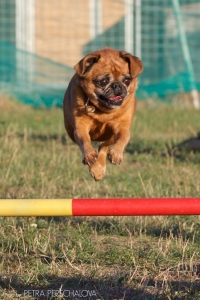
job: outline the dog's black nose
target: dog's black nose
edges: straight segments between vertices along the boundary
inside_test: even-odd
[[[113,82],[111,86],[116,96],[120,96],[122,93],[122,86],[120,82]]]

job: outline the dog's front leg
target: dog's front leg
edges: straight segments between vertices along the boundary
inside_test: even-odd
[[[126,129],[128,128],[121,128],[115,135],[115,142],[113,146],[108,153],[108,157],[109,161],[113,164],[121,164],[121,163],[123,159],[123,152],[130,139],[130,134],[129,130]]]
[[[89,170],[91,175],[96,181],[101,180],[104,176],[106,172],[106,163],[107,151],[110,145],[111,145],[114,143],[114,139],[112,136],[110,139],[104,142],[100,143],[98,151],[98,160],[93,164],[89,167]]]
[[[98,155],[94,148],[92,147],[91,140],[90,136],[87,129],[83,126],[76,128],[76,129],[74,133],[75,140],[76,142],[79,146],[82,153],[82,160],[83,164],[91,165],[95,163],[97,161]]]

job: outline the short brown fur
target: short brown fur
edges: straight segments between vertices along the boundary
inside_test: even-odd
[[[89,165],[89,170],[92,177],[96,180],[101,180],[105,174],[106,170],[106,157],[108,156],[109,161],[114,164],[119,164],[122,162],[124,149],[130,138],[130,128],[136,105],[135,92],[137,88],[137,76],[142,72],[143,68],[142,62],[136,57],[123,51],[119,51],[108,48],[89,54],[83,58],[75,67],[76,73],[73,77],[70,82],[64,98],[64,114],[65,126],[68,134],[73,141],[78,144],[81,150],[83,163]],[[101,142],[97,154],[90,141],[97,141]],[[87,105],[96,111],[90,113],[87,109]]]

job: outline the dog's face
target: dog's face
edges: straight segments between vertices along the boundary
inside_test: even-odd
[[[119,51],[108,48],[97,51],[86,56],[74,67],[80,79],[82,87],[88,97],[89,97],[90,101],[100,108],[113,109],[120,107],[127,96],[136,89],[137,85],[137,76],[142,72],[143,68],[142,62],[136,57],[130,54],[123,51]]]

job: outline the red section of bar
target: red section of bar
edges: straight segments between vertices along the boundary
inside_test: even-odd
[[[85,198],[81,199],[72,199],[72,215],[75,216],[136,216],[159,215],[200,215],[200,198],[120,198],[114,198],[102,199],[98,198],[90,199]]]

